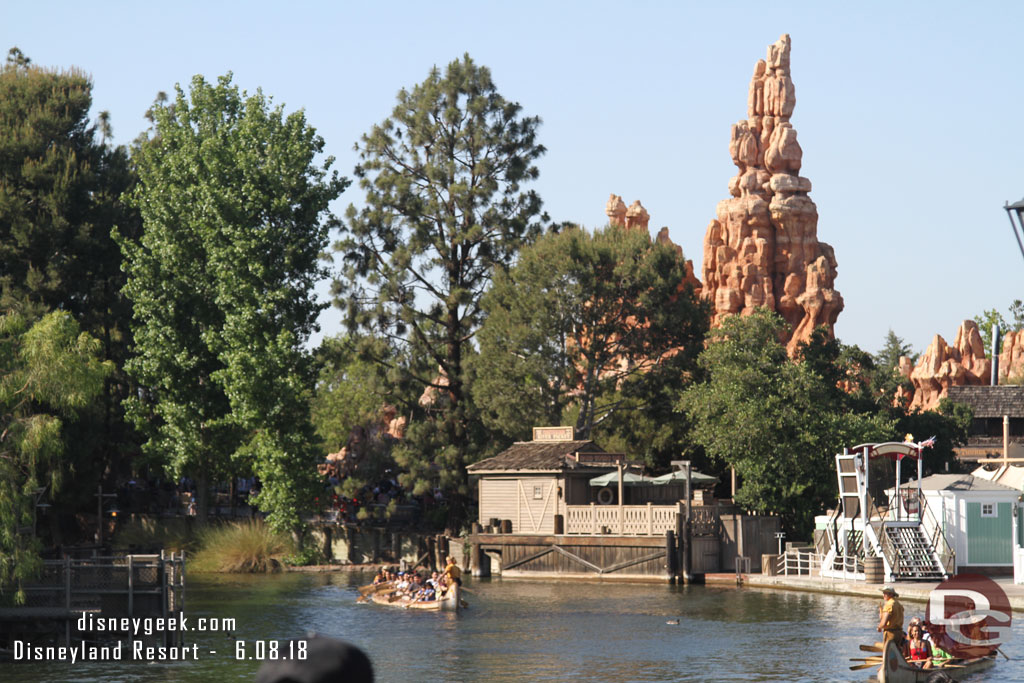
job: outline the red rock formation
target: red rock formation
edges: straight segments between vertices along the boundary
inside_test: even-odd
[[[999,358],[998,380],[1000,384],[1021,383],[1024,378],[1024,330],[1006,332],[1002,342],[1002,347]]]
[[[941,399],[947,395],[949,386],[974,385],[986,385],[990,383],[991,361],[985,357],[985,351],[977,324],[972,320],[965,320],[958,329],[953,346],[949,346],[940,335],[936,335],[909,376],[914,386],[913,398],[910,404],[910,409],[930,410],[935,409]],[[903,369],[903,359],[901,359],[901,372]]]
[[[795,92],[789,71],[790,37],[785,35],[768,48],[768,58],[757,62],[748,95],[748,119],[732,126],[729,151],[740,172],[728,182],[732,198],[720,202],[705,235],[703,268],[704,294],[713,304],[713,324],[719,324],[727,314],[747,314],[762,306],[777,311],[793,329],[786,348],[792,353],[799,342],[808,340],[813,329],[824,324],[831,332],[844,303],[834,284],[837,265],[832,247],[817,240],[817,208],[808,195],[812,183],[799,175],[803,154],[790,120],[795,104]]]

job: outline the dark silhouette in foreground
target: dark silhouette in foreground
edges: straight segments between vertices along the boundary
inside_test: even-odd
[[[307,656],[306,660],[282,660],[265,662],[256,673],[255,683],[373,683],[374,677],[372,665],[367,655],[360,649],[344,641],[317,636],[307,639]]]

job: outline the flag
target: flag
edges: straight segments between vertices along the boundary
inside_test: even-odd
[[[928,439],[919,443],[919,447],[924,448],[929,448],[934,446],[936,440],[936,436],[933,436]]]

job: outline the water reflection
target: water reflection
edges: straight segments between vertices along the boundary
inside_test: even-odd
[[[411,611],[355,602],[363,576],[341,574],[290,574],[268,577],[223,577],[191,576],[185,612],[192,622],[204,616],[232,617],[238,622],[233,632],[191,634],[202,650],[217,652],[198,661],[173,664],[49,665],[5,664],[0,672],[3,681],[251,681],[259,662],[234,660],[234,639],[291,639],[312,631],[355,642],[371,656],[380,682],[485,681],[489,683],[528,681],[866,681],[871,672],[849,672],[850,657],[859,656],[858,644],[874,641],[878,603],[870,599],[769,590],[632,584],[480,580],[468,582],[470,610],[459,614]],[[976,681],[1024,681],[1024,663],[1003,661]],[[1016,620],[1014,641],[1003,648],[1011,658],[1024,657],[1021,620]],[[907,604],[908,617],[920,613],[923,605]]]

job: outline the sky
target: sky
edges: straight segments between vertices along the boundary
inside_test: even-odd
[[[169,93],[199,73],[210,80],[232,71],[235,83],[250,93],[260,88],[288,111],[304,109],[341,174],[351,178],[358,138],[390,114],[398,91],[423,81],[433,65],[442,67],[466,54],[489,68],[501,95],[522,105],[524,115],[541,117],[538,191],[552,220],[602,227],[609,193],[640,201],[650,213],[652,235],[663,226],[700,272],[704,234],[736,170],[727,151],[731,125],[746,117],[747,88],[756,62],[783,33],[791,34],[796,107],[792,118],[819,214],[818,238],[833,246],[839,266],[835,287],[846,301],[835,330],[843,342],[876,352],[890,329],[921,353],[938,333],[952,344],[959,323],[990,308],[1006,313],[1014,298],[1024,298],[1024,262],[1002,205],[1024,198],[1024,89],[1022,85],[1024,6],[1022,2],[715,2],[410,2],[220,2],[67,2],[7,3],[0,29],[0,48],[18,47],[38,65],[85,70],[93,79],[94,112],[109,111],[117,144],[126,144],[148,127],[144,114],[160,90]],[[332,307],[321,316],[322,335],[342,332],[341,313]],[[363,199],[355,183],[331,207],[337,215]]]

